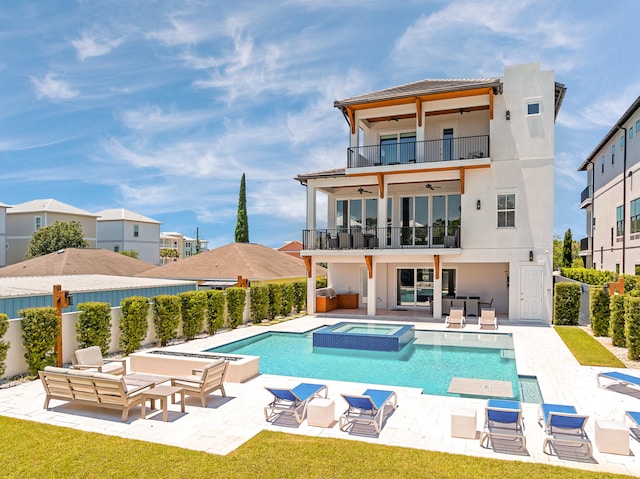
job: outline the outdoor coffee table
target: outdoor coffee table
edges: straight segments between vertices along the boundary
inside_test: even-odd
[[[155,409],[155,400],[158,399],[160,400],[163,413],[162,418],[164,422],[168,422],[168,407],[169,397],[173,397],[171,401],[175,403],[175,394],[180,394],[181,412],[185,413],[185,400],[184,389],[180,387],[168,386],[157,386],[147,391],[142,394],[141,416],[142,420],[146,418],[146,401],[151,400],[151,408]]]

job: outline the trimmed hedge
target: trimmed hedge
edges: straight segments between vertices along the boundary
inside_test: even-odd
[[[78,320],[75,325],[76,335],[79,347],[82,349],[92,346],[99,346],[102,354],[105,355],[109,352],[109,348],[111,337],[111,305],[107,302],[85,302],[78,304]]]
[[[316,289],[325,288],[327,287],[328,281],[327,277],[325,276],[323,277],[317,277],[316,280]]]
[[[630,296],[625,299],[625,330],[626,342],[628,350],[628,358],[632,360],[640,360],[640,298]]]
[[[283,301],[283,295],[282,284],[278,283],[268,283],[269,297],[269,301],[270,305],[269,310],[269,319],[273,319],[277,316],[281,314]]]
[[[205,317],[207,305],[207,295],[205,291],[189,291],[178,294],[181,302],[182,326],[182,334],[188,339],[193,339],[198,334],[204,330]]]
[[[250,306],[251,318],[253,322],[261,322],[262,320],[269,319],[270,300],[269,299],[269,289],[267,285],[252,285],[250,291]]]
[[[610,282],[617,281],[618,276],[615,272],[598,270],[583,268],[561,268],[561,273],[564,277],[592,285],[597,285],[602,286]]]
[[[148,328],[148,318],[150,306],[148,298],[140,296],[134,296],[125,298],[121,301],[121,312],[120,329],[121,333],[120,340],[120,347],[125,354],[129,354],[140,348],[143,341],[147,334]]]
[[[226,295],[224,291],[216,290],[206,291],[207,297],[207,310],[206,314],[208,334],[214,334],[218,330],[224,327],[225,322],[226,304]]]
[[[55,348],[58,336],[61,334],[59,320],[57,313],[57,309],[52,307],[39,307],[22,309],[18,311],[21,319],[23,345],[25,350],[24,356],[28,366],[29,373],[32,375],[37,375],[38,371],[42,370],[47,366],[55,366],[57,363],[57,355]]]
[[[229,326],[233,330],[243,323],[244,315],[244,310],[246,302],[246,289],[237,287],[231,287],[226,290],[228,318]]]
[[[282,283],[282,306],[280,312],[280,314],[284,316],[288,316],[292,313],[294,305],[294,288],[292,283]]]
[[[602,287],[598,286],[590,286],[590,312],[591,328],[594,336],[608,336],[609,331],[610,304],[609,306],[610,298],[608,292],[604,292]]]
[[[166,346],[169,341],[178,337],[178,328],[180,324],[181,312],[181,301],[177,296],[171,295],[159,295],[152,298],[153,305],[152,308],[152,317],[155,333],[160,342],[160,346]]]
[[[619,347],[626,347],[625,326],[625,296],[621,295],[615,295],[610,297],[609,306],[610,310],[609,331],[609,336],[611,337],[613,345]]]
[[[294,291],[294,308],[296,312],[300,312],[306,309],[306,301],[307,285],[306,281],[297,281],[293,283]]]
[[[577,325],[579,322],[581,288],[580,284],[573,282],[563,282],[555,284],[554,291],[554,315],[553,322],[557,325]]]
[[[0,313],[0,377],[2,377],[6,370],[6,365],[5,361],[7,356],[8,350],[10,346],[10,342],[6,341],[2,339],[4,335],[8,330],[9,324],[8,316],[4,313]]]

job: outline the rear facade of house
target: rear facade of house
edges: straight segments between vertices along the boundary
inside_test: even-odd
[[[490,304],[498,314],[513,320],[550,322],[552,310],[552,275],[554,122],[565,92],[565,86],[555,82],[553,71],[541,71],[538,64],[506,67],[502,78],[451,80],[423,80],[334,102],[349,125],[350,137],[345,149],[345,168],[301,174],[296,178],[307,189],[307,218],[302,251],[310,278],[307,294],[308,311],[315,311],[315,280],[317,263],[328,265],[328,285],[338,293],[357,293],[357,306],[373,318],[384,310],[416,310],[436,319],[444,317],[455,302],[462,300],[468,316],[479,315],[479,308]],[[326,201],[326,213],[319,212]]]

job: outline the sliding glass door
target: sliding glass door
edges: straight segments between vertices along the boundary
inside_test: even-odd
[[[423,307],[430,306],[433,296],[433,268],[399,268],[397,271],[397,306]]]

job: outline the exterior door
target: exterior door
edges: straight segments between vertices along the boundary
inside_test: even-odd
[[[520,269],[520,288],[521,320],[541,320],[543,308],[543,283],[542,266],[534,265],[523,265]]]

